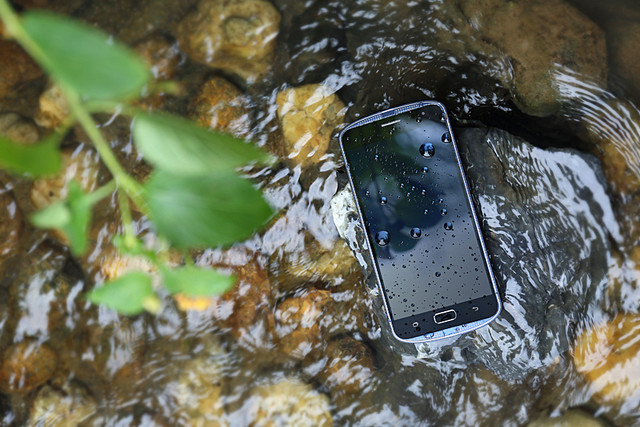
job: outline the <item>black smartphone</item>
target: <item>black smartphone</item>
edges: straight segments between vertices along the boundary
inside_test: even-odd
[[[421,101],[386,110],[361,119],[347,126],[340,134],[340,145],[361,221],[365,229],[376,278],[384,301],[385,309],[393,335],[402,342],[426,342],[471,331],[487,324],[497,317],[501,310],[501,302],[447,113],[443,105],[434,101]]]

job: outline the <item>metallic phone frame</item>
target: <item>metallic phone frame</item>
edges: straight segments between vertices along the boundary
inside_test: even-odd
[[[391,332],[396,340],[407,343],[417,343],[430,342],[470,332],[488,324],[498,317],[502,310],[502,303],[481,230],[462,163],[446,109],[443,104],[437,101],[428,100],[415,102],[392,108],[359,119],[345,127],[339,134],[339,143],[351,189],[359,215],[359,219],[363,230],[367,230],[360,204],[357,197],[342,140],[344,133],[348,130],[392,116],[427,106],[436,106],[442,111],[455,153],[460,175],[462,179],[466,197],[470,207],[475,229],[480,245],[484,261],[488,270],[491,284],[497,301],[497,309],[495,314],[489,318],[483,319],[465,324],[407,339],[399,338],[394,330],[390,312],[382,284],[381,275],[373,251],[373,243],[368,232],[364,232],[368,243],[368,250],[376,277],[376,282],[382,297],[385,312]]]

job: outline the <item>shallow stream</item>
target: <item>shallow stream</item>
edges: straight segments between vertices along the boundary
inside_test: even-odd
[[[156,0],[99,2],[91,0],[15,0],[19,8],[43,7],[93,23],[134,47],[151,62],[157,80],[177,80],[184,89],[179,95],[152,95],[139,103],[143,108],[172,111],[252,140],[281,158],[272,168],[246,170],[280,214],[263,232],[227,250],[211,249],[195,253],[198,264],[220,267],[237,273],[238,288],[223,297],[196,301],[165,298],[161,313],[127,317],[87,303],[81,296],[96,283],[132,265],[118,256],[109,242],[119,229],[115,196],[98,207],[89,255],[74,259],[59,236],[33,228],[26,218],[59,182],[39,183],[0,174],[0,425],[218,426],[255,425],[546,425],[557,418],[576,425],[640,425],[640,110],[640,7],[634,1],[506,1],[274,0],[272,4],[259,0]],[[505,308],[490,326],[460,337],[420,346],[396,344],[380,319],[384,318],[348,190],[335,133],[343,124],[385,108],[423,99],[438,99],[449,109]],[[15,113],[38,135],[47,134],[47,122],[40,119],[39,97],[47,87],[47,78],[16,59],[0,59],[0,115]],[[64,142],[71,164],[67,170],[89,187],[108,181],[108,171],[98,163],[84,132],[74,129]],[[127,169],[142,179],[149,171],[131,144],[128,118],[97,116],[104,134]],[[150,238],[149,223],[138,215],[135,231]],[[5,41],[0,41],[0,51],[20,57]]]

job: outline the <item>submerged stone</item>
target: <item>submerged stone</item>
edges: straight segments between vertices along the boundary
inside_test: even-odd
[[[51,84],[39,97],[39,108],[34,119],[39,126],[49,129],[55,129],[69,116],[69,105],[59,86],[55,84]]]
[[[567,66],[578,74],[605,88],[607,79],[607,54],[604,32],[593,22],[571,5],[563,1],[547,0],[532,2],[515,2],[504,0],[490,0],[481,2],[462,0],[460,4],[461,9],[469,21],[470,27],[479,32],[481,40],[485,40],[510,58],[513,64],[513,77],[505,74],[502,79],[506,87],[513,91],[513,101],[526,113],[538,116],[544,116],[557,112],[560,107],[560,97],[554,82],[552,72],[556,66]]]
[[[0,365],[0,390],[6,393],[25,393],[38,387],[43,384],[51,378],[55,372],[57,364],[57,356],[54,350],[46,344],[42,344],[33,339],[26,339],[9,347],[4,351],[2,363]]]
[[[42,388],[38,393],[34,401],[30,412],[29,421],[29,425],[34,426],[40,425],[51,427],[74,427],[87,420],[97,411],[97,406],[95,401],[91,396],[86,389],[75,383],[65,383],[61,390],[59,390],[47,385]]]
[[[284,147],[288,158],[303,166],[319,162],[327,151],[332,134],[337,126],[341,124],[346,110],[344,105],[331,89],[321,84],[311,84],[299,87],[287,89],[279,93],[276,99],[278,106],[278,116],[280,120],[284,137]]]
[[[582,374],[589,384],[595,397],[602,402],[611,403],[621,403],[626,400],[635,401],[640,397],[640,342],[637,337],[640,329],[640,316],[629,314],[619,314],[611,321],[603,322],[592,327],[587,327],[577,338],[572,351],[574,363],[578,372]]]
[[[220,77],[214,77],[203,84],[198,90],[194,98],[191,100],[189,109],[190,111],[189,116],[201,125],[218,131],[227,132],[240,136],[247,133],[251,124],[247,105],[247,100],[241,91],[234,85],[225,79]]]
[[[2,113],[0,116],[0,135],[15,142],[26,144],[33,144],[39,140],[39,132],[36,126],[30,120],[26,119],[15,113]]]
[[[333,421],[327,396],[315,390],[309,385],[294,378],[286,378],[274,384],[255,387],[251,392],[247,415],[249,419],[248,424],[253,426],[272,427],[281,425],[298,426],[308,426],[329,427],[333,425]]]
[[[274,52],[280,23],[280,15],[270,2],[262,0],[241,0],[237,1],[219,0],[202,0],[195,11],[188,15],[178,26],[177,35],[181,47],[191,59],[240,76],[250,83],[264,75],[269,67],[271,58]]]

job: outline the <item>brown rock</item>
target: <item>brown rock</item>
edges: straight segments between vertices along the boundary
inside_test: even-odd
[[[250,125],[249,112],[246,106],[246,100],[241,91],[228,81],[220,77],[215,77],[202,85],[195,96],[192,100],[190,106],[190,117],[203,126],[224,132],[228,132],[237,135],[245,135],[249,131]]]
[[[22,214],[11,192],[5,190],[0,192],[0,271],[2,271],[2,267],[6,259],[12,256],[19,243],[23,228],[23,221]]]
[[[0,98],[3,98],[12,92],[19,83],[30,81],[42,76],[42,71],[38,66],[20,46],[16,42],[0,40],[0,70],[2,70],[0,74]]]
[[[346,279],[350,278],[361,272],[354,256],[347,244],[343,240],[339,239],[335,242],[333,248],[328,249],[323,247],[316,239],[308,239],[305,243],[305,250],[298,254],[297,258],[286,263],[283,269],[285,274],[280,274],[278,283],[280,290],[290,290],[301,283],[318,282],[322,282],[326,283],[331,281],[342,282]]]
[[[160,81],[173,79],[176,76],[180,60],[179,51],[176,45],[172,44],[169,40],[161,36],[153,36],[139,43],[134,46],[135,51],[139,54],[149,67],[155,79]]]
[[[39,132],[36,126],[31,121],[26,119],[15,113],[2,113],[0,116],[0,135],[14,141],[26,144],[31,144],[37,142],[39,139]]]
[[[278,105],[278,113],[284,137],[285,150],[289,159],[293,160],[299,164],[306,165],[318,162],[327,151],[332,134],[337,126],[342,122],[346,109],[341,100],[326,86],[319,84],[311,84],[295,88],[288,89],[278,93],[276,100]]]
[[[313,289],[299,296],[289,298],[278,305],[275,314],[275,329],[278,340],[278,347],[281,352],[296,359],[303,359],[312,352],[321,348],[330,338],[324,335],[333,317],[325,315],[332,309],[333,300],[329,291]]]
[[[26,339],[19,343],[12,345],[5,351],[3,361],[0,367],[0,389],[4,392],[25,393],[45,383],[55,372],[57,361],[56,353],[46,344],[41,344],[34,340],[30,339]]]
[[[570,409],[563,414],[557,417],[542,416],[536,419],[527,425],[527,427],[569,427],[573,426],[588,427],[606,427],[608,424],[584,411],[577,409]]]
[[[50,129],[55,129],[66,119],[69,114],[69,106],[67,101],[60,89],[58,85],[52,84],[39,96],[39,108],[34,119],[39,126]]]
[[[339,395],[359,395],[374,371],[373,356],[369,347],[360,341],[350,337],[345,337],[331,341],[326,350],[327,360],[326,364],[318,376],[321,381],[331,390],[332,394]]]
[[[30,411],[29,424],[32,426],[41,425],[49,427],[73,427],[86,420],[96,412],[97,406],[95,400],[89,395],[88,391],[79,385],[66,383],[61,390],[57,390],[49,386],[45,386],[39,391]]]
[[[553,78],[552,73],[557,66],[569,68],[589,80],[602,87],[606,87],[607,71],[607,56],[604,33],[600,28],[575,8],[562,1],[554,0],[545,0],[533,2],[500,0],[486,0],[482,1],[462,0],[459,5],[472,26],[480,32],[480,37],[496,47],[510,58],[514,74],[512,82],[504,82],[513,92],[514,100],[522,110],[531,115],[544,116],[557,112],[560,107],[560,100]]]
[[[186,17],[179,25],[177,34],[181,47],[190,58],[201,63],[236,74],[251,82],[255,80],[267,70],[270,58],[274,51],[280,23],[280,15],[270,2],[262,0],[201,0],[196,11]]]
[[[577,339],[572,352],[575,366],[589,384],[597,400],[608,403],[636,400],[640,397],[640,343],[637,332],[640,327],[640,316],[628,314],[618,314],[612,321],[604,322],[584,330]]]
[[[617,19],[608,29],[608,44],[610,48],[612,66],[619,76],[623,78],[637,97],[640,95],[640,76],[638,76],[638,70],[640,70],[640,59],[637,53],[640,51],[640,24],[634,21],[626,21]]]
[[[329,427],[333,425],[333,420],[330,410],[327,396],[313,389],[310,385],[303,383],[296,379],[292,378],[282,380],[275,384],[256,387],[251,392],[248,409],[249,426],[273,427],[285,425],[290,426],[308,426]]]

